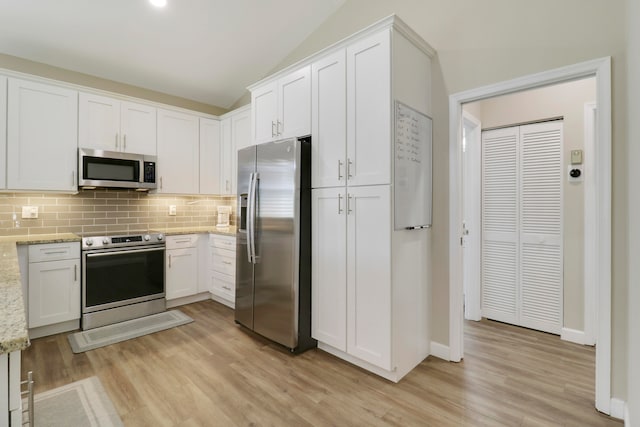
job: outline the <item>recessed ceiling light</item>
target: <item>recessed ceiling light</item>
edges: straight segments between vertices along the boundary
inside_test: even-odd
[[[161,8],[165,7],[167,4],[167,0],[149,0],[152,5],[156,7]]]

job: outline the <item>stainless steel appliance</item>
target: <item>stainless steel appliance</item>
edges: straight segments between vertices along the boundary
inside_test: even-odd
[[[158,232],[148,234],[118,235],[86,235],[82,237],[82,329],[85,330],[161,312],[166,309],[165,290],[165,247],[164,236]]]
[[[130,188],[143,191],[157,188],[156,179],[156,157],[147,155],[80,148],[78,152],[78,185],[82,188],[110,187],[119,188]]]
[[[236,294],[235,317],[236,322],[263,336],[287,347],[293,352],[300,352],[317,345],[311,337],[311,226],[310,137],[284,140],[248,147],[238,151],[238,217],[236,263]]]

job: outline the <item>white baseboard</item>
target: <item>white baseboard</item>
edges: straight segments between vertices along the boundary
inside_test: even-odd
[[[617,398],[611,398],[610,410],[610,414],[609,415],[614,418],[621,419],[621,420],[625,418],[625,401],[622,400]]]
[[[440,358],[447,361],[450,361],[450,351],[449,346],[444,345],[433,341],[430,344],[430,355]]]
[[[584,331],[581,331],[563,327],[561,331],[561,340],[567,341],[575,343],[582,345],[586,345],[586,337]]]
[[[624,423],[625,427],[630,427],[632,426],[630,418],[630,414],[629,407],[630,406],[626,405],[625,406]]]

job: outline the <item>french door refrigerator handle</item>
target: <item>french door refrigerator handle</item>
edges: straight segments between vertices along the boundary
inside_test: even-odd
[[[253,197],[254,191],[253,192],[254,182],[254,173],[250,173],[249,186],[247,200],[247,218],[246,222],[247,242],[247,255],[249,263],[253,263],[252,251],[253,237],[253,219],[254,201]]]
[[[252,180],[253,184],[251,188],[252,194],[250,195],[251,211],[250,215],[251,227],[251,256],[254,264],[258,263],[257,262],[256,247],[256,232],[257,198],[257,188],[259,184],[259,172],[254,172]]]

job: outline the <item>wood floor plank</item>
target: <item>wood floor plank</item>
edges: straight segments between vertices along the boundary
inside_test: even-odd
[[[79,354],[72,354],[65,334],[33,340],[30,348],[23,352],[23,371],[34,370],[37,393],[94,375],[99,377],[126,426],[439,426],[586,426],[619,427],[623,423],[598,413],[594,408],[595,353],[593,348],[564,342],[555,336],[486,320],[465,323],[465,359],[460,363],[450,363],[430,356],[396,385],[317,349],[295,355],[235,324],[232,310],[211,300],[178,307],[196,321],[190,324]]]

